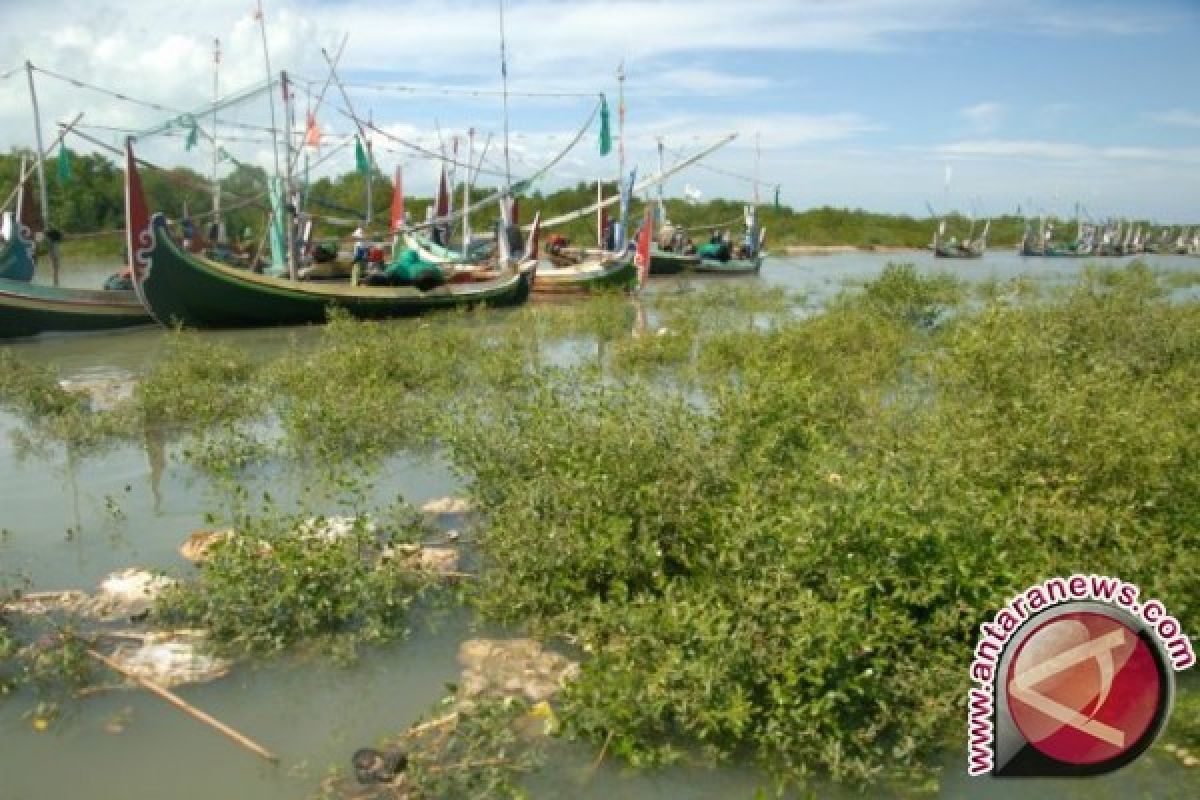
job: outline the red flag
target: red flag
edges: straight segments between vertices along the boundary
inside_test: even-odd
[[[513,225],[519,225],[519,211],[518,198],[514,195],[511,199],[510,208],[510,217]]]
[[[306,146],[319,149],[321,141],[321,134],[314,112],[307,112],[306,125],[306,130],[304,144]]]
[[[652,222],[652,209],[647,207],[642,227],[639,234],[634,262],[638,270],[639,289],[645,285],[648,279],[650,260]]]
[[[395,233],[403,227],[404,223],[404,197],[402,183],[402,168],[398,165],[395,169],[394,182],[394,187],[391,212],[391,232]]]
[[[449,215],[449,194],[447,186],[447,179],[445,167],[443,163],[435,204],[435,217],[443,218]]]
[[[149,267],[149,253],[153,243],[148,210],[132,146],[132,137],[126,139],[125,205],[126,217],[126,244],[129,263],[133,270],[135,288],[140,288],[140,281]]]

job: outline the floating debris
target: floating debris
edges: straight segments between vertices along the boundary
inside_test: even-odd
[[[60,380],[58,384],[60,388],[69,393],[83,395],[88,398],[90,410],[94,412],[113,410],[126,401],[132,399],[136,382],[130,378],[85,378],[87,379]]]
[[[522,697],[535,704],[549,700],[579,674],[579,664],[557,653],[543,649],[540,643],[528,638],[507,640],[487,639],[474,639],[463,642],[459,649],[458,660],[464,667],[459,688],[460,701],[471,701],[482,696],[495,697]]]
[[[180,552],[183,557],[194,564],[204,561],[208,556],[210,549],[220,542],[233,538],[236,534],[232,527],[222,529],[199,529],[191,533],[180,548]]]
[[[422,505],[421,511],[427,514],[434,514],[443,515],[468,513],[474,510],[469,498],[447,496],[429,501]]]
[[[375,533],[377,529],[375,523],[368,518],[363,518],[361,522],[359,517],[351,516],[331,516],[329,517],[311,517],[297,528],[296,533],[302,538],[315,540],[329,543],[337,541],[351,535],[358,526],[370,533]]]
[[[390,782],[408,767],[408,757],[406,753],[400,750],[389,750],[384,752],[371,748],[362,748],[354,752],[351,760],[358,782],[365,785]]]
[[[212,681],[226,675],[233,664],[228,660],[216,657],[204,652],[207,639],[204,631],[184,631],[148,633],[140,645],[119,645],[109,657],[129,675],[143,678],[163,687],[171,687],[187,683],[200,683]]]
[[[79,611],[83,614],[105,620],[113,620],[123,618],[138,618],[149,612],[159,594],[174,585],[175,581],[163,575],[135,568],[131,568],[110,574],[101,584],[97,592],[80,606]]]
[[[70,613],[79,611],[81,607],[90,600],[90,596],[85,592],[74,590],[65,591],[33,592],[24,594],[0,605],[0,611],[30,615],[41,615],[54,612],[61,612]]]
[[[140,569],[130,568],[109,575],[100,585],[95,594],[89,595],[83,591],[71,590],[27,593],[4,603],[0,609],[6,612],[39,615],[51,613],[71,613],[106,621],[127,618],[140,618],[148,612],[161,592],[176,583],[171,578]]]

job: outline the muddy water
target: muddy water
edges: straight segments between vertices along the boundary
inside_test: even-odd
[[[457,680],[456,650],[461,640],[476,633],[464,612],[446,612],[428,619],[419,614],[408,640],[367,654],[357,666],[343,670],[322,659],[288,657],[238,668],[222,681],[178,690],[186,699],[250,735],[281,756],[279,767],[268,765],[143,691],[109,691],[76,705],[46,733],[36,733],[20,715],[30,704],[21,696],[0,702],[0,800],[83,797],[92,800],[140,798],[296,798],[310,795],[329,766],[347,766],[350,752],[406,728],[444,693],[444,683]],[[36,589],[91,588],[110,571],[135,564],[184,574],[190,568],[177,553],[180,542],[218,502],[203,479],[179,462],[176,445],[148,441],[77,459],[57,448],[24,453],[14,437],[23,423],[0,413],[0,530],[0,575],[27,575]],[[749,798],[766,780],[752,769],[689,766],[636,774],[607,761],[593,770],[594,749],[566,743],[556,746],[548,766],[528,783],[534,798]],[[744,279],[803,293],[813,308],[844,288],[877,275],[888,261],[914,261],[921,270],[947,269],[971,281],[1027,276],[1043,286],[1071,283],[1082,266],[1080,262],[1030,259],[998,253],[976,262],[935,262],[925,253],[883,256],[857,254],[769,260],[758,278]],[[966,781],[961,753],[947,753],[943,797],[1008,797],[1018,789],[1026,798],[1200,797],[1200,775],[1158,751],[1116,775],[1084,783],[1030,782],[1011,784]],[[53,366],[66,378],[136,377],[162,356],[162,332],[149,328],[99,335],[51,335],[6,344],[28,359]],[[400,495],[415,503],[459,489],[451,469],[436,457],[400,456],[384,464],[373,491],[381,501]],[[220,332],[208,335],[270,358],[289,343],[314,341],[316,329]],[[94,286],[108,270],[68,268],[63,283]],[[306,491],[303,475],[283,475],[271,489],[284,498]],[[1200,269],[1200,259],[1154,258],[1151,264],[1166,269]],[[679,279],[654,281],[651,291],[677,291]],[[816,785],[819,797],[843,794],[831,787]]]

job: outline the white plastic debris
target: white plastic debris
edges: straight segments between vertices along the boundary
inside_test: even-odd
[[[170,687],[186,683],[198,683],[212,681],[227,674],[231,666],[231,662],[204,652],[205,636],[202,631],[181,631],[148,635],[141,645],[121,645],[109,656],[128,672],[164,687]]]
[[[101,584],[99,589],[84,605],[83,612],[101,619],[114,619],[138,617],[150,610],[159,594],[164,590],[174,585],[175,581],[165,576],[134,568],[110,574]]]
[[[88,398],[90,411],[110,411],[133,397],[135,381],[128,378],[84,378],[86,379],[60,380],[58,385],[66,392],[84,395]]]
[[[534,639],[507,640],[487,639],[473,639],[461,643],[458,658],[464,668],[459,685],[460,700],[469,700],[481,695],[523,697],[534,703],[546,701],[555,695],[579,674],[579,664],[557,653],[546,650]]]
[[[428,514],[461,514],[471,512],[473,508],[470,501],[466,498],[448,496],[431,500],[422,505],[421,510]]]

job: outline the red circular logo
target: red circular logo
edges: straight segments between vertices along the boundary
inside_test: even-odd
[[[1011,717],[1028,743],[1050,758],[1072,765],[1092,765],[1120,757],[1138,745],[1157,717],[1162,696],[1158,666],[1150,648],[1137,633],[1119,620],[1102,613],[1081,611],[1061,615],[1036,628],[1022,643],[1011,660],[1005,685]]]

